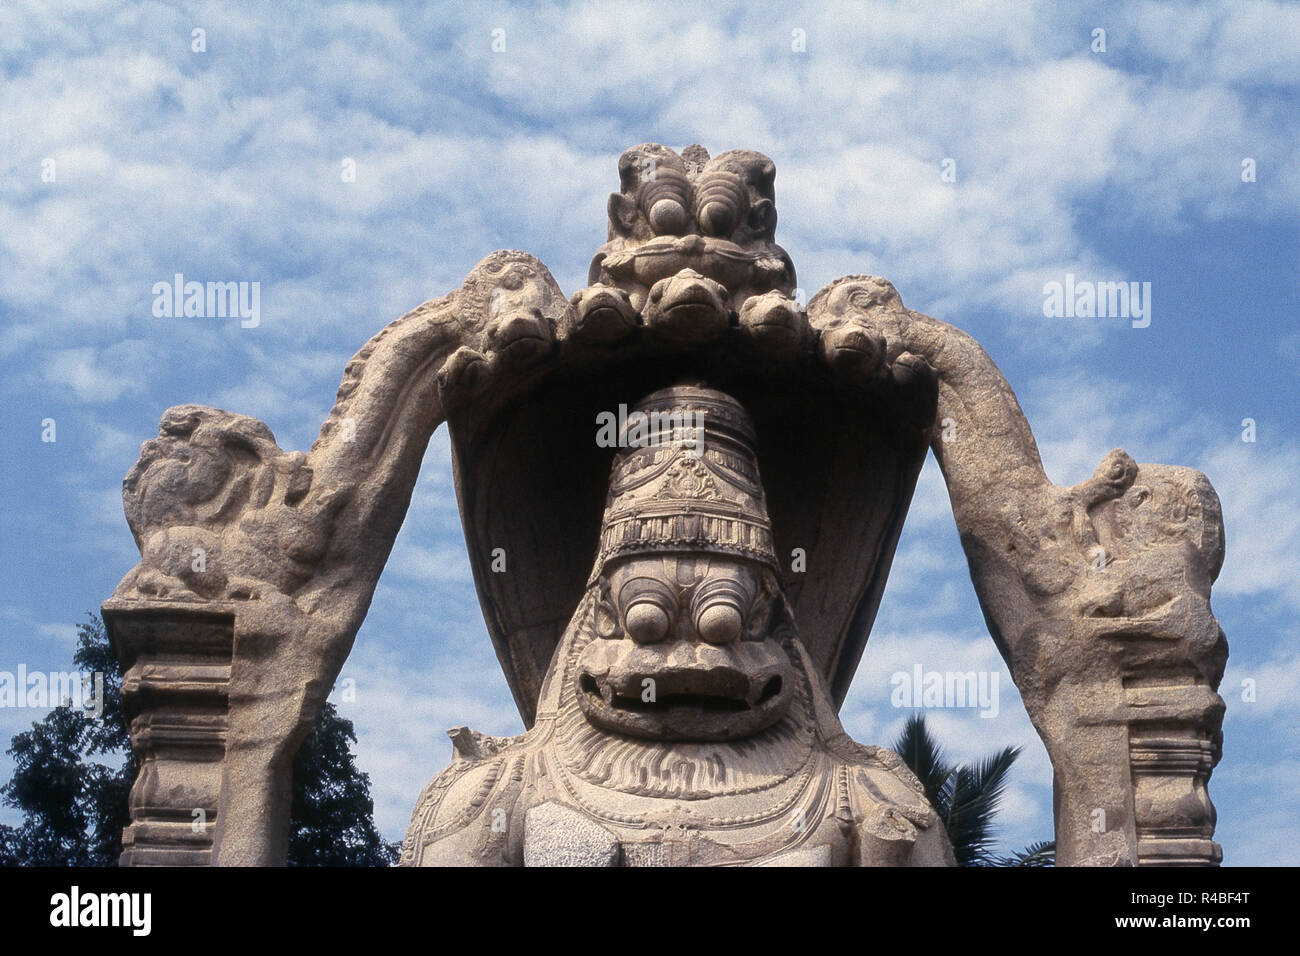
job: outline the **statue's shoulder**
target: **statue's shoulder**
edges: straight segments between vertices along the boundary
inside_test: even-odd
[[[455,749],[453,762],[426,785],[418,800],[404,843],[399,866],[475,865],[511,865],[518,846],[514,809],[520,792],[526,753],[521,737],[491,737],[463,727],[449,732]]]

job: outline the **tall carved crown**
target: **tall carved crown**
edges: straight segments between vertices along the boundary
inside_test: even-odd
[[[620,451],[615,454],[593,581],[607,562],[632,554],[702,552],[745,558],[779,570],[762,484],[758,470],[753,427],[743,407],[728,395],[699,386],[675,386],[649,395],[634,407],[619,435]]]

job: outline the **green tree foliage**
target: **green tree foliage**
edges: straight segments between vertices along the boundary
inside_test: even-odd
[[[121,850],[121,831],[130,820],[126,802],[137,771],[120,698],[120,668],[108,644],[102,621],[93,617],[78,626],[78,645],[73,661],[79,671],[104,674],[102,717],[71,706],[58,706],[28,731],[14,736],[8,752],[16,764],[12,779],[0,788],[0,801],[23,812],[24,822],[18,827],[0,826],[0,865],[65,866],[113,866]]]
[[[23,822],[16,827],[0,825],[0,865],[63,866],[113,866],[121,853],[121,830],[129,823],[128,796],[137,771],[120,692],[122,674],[100,618],[91,616],[78,627],[78,646],[73,660],[78,670],[104,674],[102,718],[79,708],[60,706],[12,740],[9,752],[16,766],[12,779],[0,788],[0,800],[23,813]],[[383,842],[374,826],[368,776],[357,769],[349,746],[357,741],[352,724],[328,702],[295,758],[288,863],[305,866],[387,866],[396,862],[398,846]]]
[[[294,866],[391,866],[397,862],[399,845],[384,842],[375,828],[368,776],[356,768],[350,747],[356,740],[352,722],[338,715],[333,703],[327,701],[318,720],[296,755],[293,770],[294,787],[291,810],[288,864]]]
[[[923,714],[912,714],[893,746],[921,783],[930,802],[943,822],[959,866],[1051,866],[1054,861],[1054,843],[1036,843],[1011,856],[998,856],[993,851],[995,843],[995,817],[1004,793],[1009,772],[1020,752],[1020,748],[1008,747],[971,765],[951,765],[944,757],[941,747],[928,730]]]

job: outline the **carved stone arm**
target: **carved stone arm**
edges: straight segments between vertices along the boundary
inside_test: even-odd
[[[850,276],[833,283],[810,302],[809,317],[815,328],[850,320],[883,339],[887,356],[920,355],[938,372],[939,396],[932,446],[945,479],[981,608],[1054,765],[1058,865],[1217,864],[1222,854],[1212,838],[1215,815],[1205,788],[1220,751],[1223,703],[1216,692],[1227,656],[1227,644],[1209,606],[1210,587],[1223,561],[1223,533],[1219,501],[1204,475],[1190,469],[1136,463],[1120,449],[1107,454],[1091,479],[1071,487],[1055,486],[1046,478],[1032,433],[1009,385],[984,350],[968,334],[904,307],[892,284],[873,276]]]
[[[443,419],[444,393],[464,385],[467,364],[486,379],[520,339],[549,333],[565,301],[543,265],[521,253],[495,253],[480,263],[457,292],[421,305],[374,336],[348,364],[336,402],[309,455],[281,450],[263,422],[194,404],[170,409],[124,482],[124,506],[142,558],[104,605],[104,614],[127,673],[124,689],[133,714],[133,745],[142,758],[123,861],[274,865],[286,858],[292,756],[318,714],[351,647],[408,506],[428,440]]]

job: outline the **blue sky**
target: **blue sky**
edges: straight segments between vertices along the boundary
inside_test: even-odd
[[[1206,472],[1223,500],[1228,552],[1213,604],[1230,642],[1224,757],[1210,784],[1228,864],[1300,863],[1300,492],[1299,163],[1300,7],[1293,3],[1128,4],[1112,10],[1063,3],[773,5],[557,4],[537,13],[502,5],[271,4],[234,13],[218,4],[3,3],[0,7],[0,438],[5,456],[0,514],[0,671],[69,669],[76,621],[106,598],[138,557],[121,511],[120,482],[167,406],[195,401],[262,418],[285,449],[307,449],[328,411],[345,363],[370,335],[421,301],[448,292],[492,249],[523,248],[545,261],[567,293],[579,289],[603,232],[619,152],[642,141],[762,150],[777,163],[778,233],[809,296],[838,275],[867,272],[890,277],[906,302],[979,338],[1017,390],[1054,481],[1079,482],[1117,445],[1141,461],[1191,465]],[[420,786],[450,759],[445,729],[464,723],[493,734],[522,729],[482,624],[457,517],[446,434],[433,438],[410,512],[343,675],[356,680],[357,700],[339,706],[358,726],[358,763],[371,774],[379,825],[389,839],[402,835]],[[981,622],[941,479],[932,460],[924,469],[875,628],[842,716],[857,740],[888,744],[909,712],[891,707],[889,676],[897,670],[998,670],[1004,694],[998,718],[950,708],[926,714],[954,758],[971,759],[1009,743],[1023,745],[1003,814],[1008,847],[1051,836],[1050,766]],[[243,329],[237,319],[153,317],[151,287],[179,272],[191,279],[260,282],[262,323]],[[1139,330],[1122,318],[1044,318],[1043,285],[1065,278],[1152,283],[1152,324]],[[0,740],[43,714],[0,708]],[[40,441],[45,418],[57,421],[57,442]],[[1242,441],[1242,419],[1256,420],[1256,442]],[[1257,700],[1241,700],[1245,679],[1256,681]],[[340,175],[346,157],[356,161],[355,183]]]

